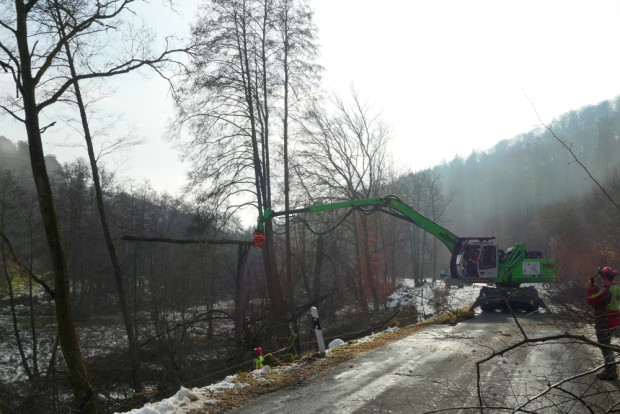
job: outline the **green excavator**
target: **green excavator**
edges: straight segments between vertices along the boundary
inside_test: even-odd
[[[494,236],[484,237],[460,237],[419,213],[395,196],[365,199],[314,205],[303,208],[277,212],[267,208],[263,216],[259,217],[255,234],[255,245],[261,245],[264,240],[263,229],[265,222],[279,216],[306,213],[312,213],[340,209],[360,209],[367,213],[379,211],[415,224],[435,237],[446,246],[451,253],[449,266],[450,284],[462,284],[485,283],[477,299],[471,308],[480,307],[483,312],[512,309],[533,312],[541,307],[546,307],[533,284],[553,283],[558,281],[556,259],[545,258],[542,252],[526,250],[525,245],[520,243],[505,250],[499,250]]]

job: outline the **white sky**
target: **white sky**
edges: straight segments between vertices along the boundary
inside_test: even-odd
[[[473,150],[485,150],[502,140],[533,129],[539,124],[530,99],[546,123],[565,112],[620,96],[620,1],[521,0],[517,1],[480,0],[314,0],[315,22],[319,29],[321,52],[320,62],[325,68],[324,87],[346,97],[352,84],[392,128],[394,158],[401,170],[417,170],[451,160],[455,155],[466,156]],[[166,120],[173,114],[165,83],[151,75],[132,75],[116,86],[116,93],[101,104],[107,109],[124,115],[123,125],[130,125],[134,133],[145,139],[145,144],[122,156],[122,171],[137,180],[148,179],[155,189],[177,194],[188,167],[179,161],[179,155],[164,138]],[[169,17],[155,26],[166,31],[187,35],[187,22],[192,20],[196,1],[183,0],[176,3],[184,17]],[[78,152],[57,146],[65,141],[67,132],[58,127],[45,134],[47,152],[56,154],[61,162],[71,160]],[[0,134],[14,140],[25,140],[25,131],[4,115],[0,120]],[[162,18],[161,7],[151,2],[149,12],[156,18]],[[119,157],[105,161],[119,167]]]
[[[351,80],[362,94],[382,112],[384,118],[393,128],[395,156],[404,168],[418,169],[435,165],[443,160],[449,161],[457,154],[465,156],[475,149],[487,149],[499,141],[530,130],[539,124],[531,99],[545,123],[567,111],[615,97],[620,93],[620,36],[617,29],[620,19],[620,1],[458,1],[400,1],[318,0],[316,4],[316,22],[320,28],[327,85],[343,90]]]

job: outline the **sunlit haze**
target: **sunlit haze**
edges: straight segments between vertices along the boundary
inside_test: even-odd
[[[466,157],[474,150],[486,150],[498,142],[531,130],[540,124],[534,106],[545,123],[561,114],[620,95],[620,39],[617,29],[620,19],[620,1],[424,1],[316,0],[310,3],[315,11],[314,21],[318,27],[321,52],[319,63],[324,67],[323,88],[346,98],[352,85],[392,129],[392,154],[399,170],[419,170],[459,156]],[[130,130],[145,141],[143,145],[105,162],[136,180],[148,179],[155,189],[178,194],[189,166],[179,161],[179,154],[165,138],[166,123],[173,115],[166,83],[150,73],[113,80],[114,92],[99,104],[101,109],[124,116],[118,124],[121,135]],[[153,19],[152,26],[187,37],[187,22],[192,22],[196,1],[181,1],[176,3],[181,16],[170,17],[162,6],[150,4],[148,20]],[[83,149],[70,149],[62,146],[73,133],[59,123],[45,134],[46,152],[55,154],[62,163],[86,154]],[[22,126],[3,115],[0,133],[13,140],[27,140]]]

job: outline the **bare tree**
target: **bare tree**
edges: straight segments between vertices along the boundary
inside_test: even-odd
[[[317,56],[318,50],[316,43],[316,29],[312,22],[312,12],[305,0],[281,0],[276,3],[275,9],[277,14],[276,24],[280,37],[280,67],[283,98],[282,105],[282,144],[284,209],[288,212],[291,208],[290,194],[291,186],[291,170],[290,166],[293,123],[300,116],[296,114],[303,109],[302,102],[312,94],[316,85],[321,68],[313,63]],[[284,218],[285,248],[284,262],[285,276],[285,292],[290,312],[294,314],[293,307],[295,300],[295,280],[292,259],[290,215],[286,214]],[[299,327],[296,319],[293,326],[299,343]]]
[[[73,86],[76,104],[78,108],[88,155],[95,192],[96,202],[103,234],[112,265],[116,284],[131,357],[133,387],[137,391],[141,390],[139,372],[139,359],[137,339],[135,333],[134,322],[129,308],[124,279],[122,275],[121,267],[115,244],[112,237],[103,198],[103,192],[90,127],[85,104],[78,79],[78,75],[70,42],[66,42],[63,47],[66,58],[66,62],[70,74],[70,78],[75,79]],[[58,1],[54,0],[51,13],[60,37],[66,37],[67,33],[75,22],[74,17],[74,12],[61,5]]]
[[[424,184],[428,198],[428,202],[429,220],[439,223],[452,199],[452,191],[449,192],[447,196],[444,194],[441,183],[441,174],[435,169],[427,170],[422,174]],[[433,285],[436,281],[437,277],[437,258],[438,254],[437,243],[437,238],[433,237],[432,256],[433,263],[432,270],[432,277]]]
[[[42,111],[62,99],[66,92],[79,80],[100,77],[106,77],[128,72],[137,68],[165,61],[172,51],[166,48],[161,54],[154,56],[145,48],[134,49],[131,56],[118,63],[104,62],[99,69],[96,64],[90,65],[88,73],[73,77],[63,72],[61,52],[67,43],[79,38],[84,38],[119,24],[121,14],[127,11],[128,0],[113,0],[106,2],[91,2],[81,3],[79,8],[73,8],[72,4],[38,0],[13,0],[13,10],[5,9],[0,17],[0,52],[0,67],[14,80],[16,95],[0,107],[8,114],[24,124],[28,137],[31,165],[55,277],[54,292],[60,344],[67,366],[69,379],[75,398],[84,412],[97,411],[93,386],[89,377],[78,342],[71,310],[69,275],[64,247],[43,149],[42,136],[45,130],[53,125],[42,126],[39,121]],[[54,25],[51,11],[60,8],[70,13],[70,21],[64,34],[52,29]]]
[[[260,216],[273,207],[276,184],[274,170],[274,145],[278,143],[277,132],[284,131],[285,164],[289,159],[288,148],[291,111],[301,97],[305,66],[301,64],[302,56],[314,50],[310,20],[311,14],[297,1],[251,0],[212,0],[205,3],[205,11],[193,28],[193,43],[197,45],[197,52],[183,82],[176,91],[178,113],[177,132],[187,125],[192,136],[186,147],[186,155],[195,167],[189,178],[199,200],[230,217],[245,206],[252,205]],[[277,264],[272,223],[267,221],[264,229],[266,241],[262,248],[263,260],[273,318],[278,320],[275,325],[285,327],[286,303],[280,272]],[[279,110],[282,115],[282,123],[274,121]],[[289,187],[285,183],[285,194]]]
[[[264,84],[269,74],[263,73],[268,65],[267,37],[269,24],[265,20],[271,2],[217,0],[208,2],[208,11],[198,21],[192,30],[197,53],[182,85],[177,90],[178,128],[188,125],[193,138],[186,147],[186,154],[195,167],[190,176],[191,184],[199,193],[199,200],[203,200],[229,217],[245,204],[254,204],[261,215],[271,204],[271,197],[269,135],[269,85]],[[269,224],[265,230],[267,241],[262,249],[271,303],[276,314],[283,315],[285,311],[283,294],[275,260],[272,229]]]
[[[355,200],[379,196],[386,179],[386,171],[389,167],[386,151],[386,146],[390,137],[388,128],[372,110],[369,106],[363,103],[356,91],[352,90],[350,105],[338,97],[332,98],[333,112],[316,102],[308,111],[304,142],[305,146],[301,157],[305,168],[302,174],[306,181],[304,186],[316,192],[315,199]],[[355,250],[359,268],[363,275],[363,282],[358,284],[362,300],[361,292],[369,290],[373,300],[375,311],[379,308],[379,299],[374,281],[371,255],[370,236],[377,233],[376,229],[371,229],[369,221],[364,214],[360,214],[353,229]],[[366,307],[362,305],[364,312]]]
[[[305,133],[303,156],[304,165],[309,166],[303,174],[310,183],[325,197],[337,198],[343,200],[359,199],[378,196],[381,188],[385,183],[386,176],[385,171],[389,166],[386,151],[386,147],[390,137],[388,128],[377,115],[372,112],[372,108],[363,102],[356,91],[352,89],[350,106],[344,99],[334,96],[331,102],[332,108],[322,107],[318,101],[314,102],[307,114],[307,126]]]
[[[283,170],[284,210],[291,210],[290,193],[290,159],[291,125],[296,118],[295,114],[302,109],[301,103],[311,95],[316,83],[321,68],[312,63],[318,54],[315,37],[316,29],[312,23],[312,13],[304,0],[282,0],[276,3],[277,18],[276,23],[280,36],[281,47],[280,54],[283,97],[282,129],[283,147]],[[286,293],[288,302],[292,303],[294,296],[294,287],[292,263],[290,215],[285,214],[285,251]]]

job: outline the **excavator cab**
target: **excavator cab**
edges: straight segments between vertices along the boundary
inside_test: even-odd
[[[494,238],[461,238],[459,247],[453,251],[453,261],[456,266],[451,266],[453,270],[452,277],[467,282],[486,282],[497,279],[498,275],[498,250]]]

